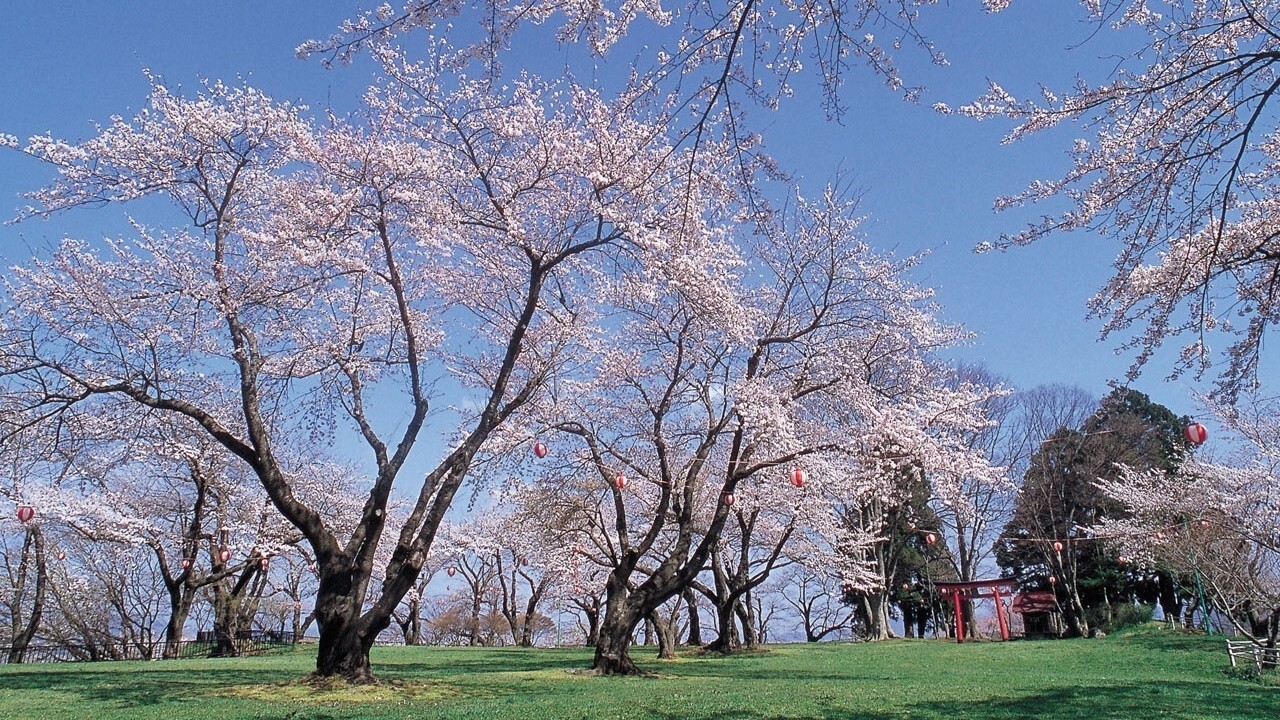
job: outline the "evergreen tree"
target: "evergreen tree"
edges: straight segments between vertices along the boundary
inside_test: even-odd
[[[1189,451],[1181,430],[1186,421],[1139,391],[1119,387],[1102,400],[1099,407],[1078,429],[1060,428],[1044,441],[1033,456],[1011,516],[997,550],[997,563],[1024,588],[1052,589],[1058,596],[1070,635],[1088,635],[1092,617],[1094,624],[1110,622],[1114,602],[1132,600],[1137,589],[1111,552],[1084,530],[1104,519],[1119,517],[1124,509],[1104,495],[1095,483],[1119,477],[1119,466],[1172,473]]]

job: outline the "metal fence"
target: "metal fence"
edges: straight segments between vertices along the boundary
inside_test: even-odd
[[[27,645],[16,662],[24,663],[85,662],[129,660],[184,659],[250,655],[260,653],[271,648],[295,644],[295,638],[292,632],[241,631],[235,638],[228,641],[231,651],[218,643],[212,633],[200,632],[196,640],[184,640],[171,643],[166,642],[89,645]],[[8,664],[12,655],[12,647],[0,646],[0,664]]]

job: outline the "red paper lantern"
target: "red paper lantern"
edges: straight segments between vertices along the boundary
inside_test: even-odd
[[[1163,539],[1163,533],[1159,531],[1156,531],[1153,536],[1155,540],[1159,541]]]
[[[232,554],[230,550],[224,547],[219,553],[219,560],[223,563],[227,563],[231,558]]]
[[[1056,552],[1061,552],[1064,547],[1063,543],[1059,541],[1055,541],[1053,544],[1053,547]]]
[[[21,523],[28,523],[34,516],[35,511],[33,507],[28,505],[22,505],[17,508],[17,517]]]
[[[534,454],[539,458],[544,458],[548,453],[548,448],[544,443],[540,442],[536,442],[533,447]]]
[[[1203,519],[1200,521],[1201,527],[1206,529],[1210,527],[1210,523],[1207,519]]]
[[[1126,557],[1124,556],[1119,556],[1117,559],[1117,564],[1121,565],[1125,565],[1128,561]]]
[[[622,473],[618,473],[614,481],[614,484],[617,489],[621,490],[625,488],[628,481]]]
[[[521,558],[520,563],[523,566],[528,566],[529,562],[527,558]]]
[[[184,570],[190,568],[191,564],[191,560],[184,557],[181,562],[181,566]]]
[[[56,559],[60,561],[65,561],[67,556],[64,551],[59,550],[55,554]]]
[[[446,572],[449,577],[454,577],[457,571],[456,568],[451,566],[446,569]]]
[[[734,493],[726,492],[722,494],[722,498],[726,506],[733,506],[736,500]]]
[[[313,562],[308,564],[308,569],[311,573],[315,574],[316,572],[316,566]]]
[[[793,486],[799,488],[805,485],[807,478],[806,472],[801,468],[797,467],[791,472],[790,481]]]
[[[1050,585],[1054,585],[1058,582],[1056,576],[1049,576],[1048,581]]]
[[[935,544],[937,539],[934,533],[931,532],[926,534],[925,539],[927,544],[931,545]]]
[[[260,568],[264,571],[269,570],[269,560],[264,557],[260,562]]]
[[[1190,443],[1194,445],[1199,445],[1205,442],[1207,438],[1207,430],[1205,426],[1199,423],[1190,423],[1184,429],[1184,438]]]

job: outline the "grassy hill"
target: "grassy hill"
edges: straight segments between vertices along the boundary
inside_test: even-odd
[[[970,644],[931,641],[773,646],[768,652],[728,658],[690,654],[673,661],[658,661],[644,648],[637,648],[636,657],[656,678],[600,678],[577,672],[589,664],[590,652],[580,649],[378,648],[374,653],[375,670],[384,683],[373,688],[316,690],[297,681],[312,668],[314,648],[303,646],[275,655],[244,659],[15,666],[0,666],[0,718],[204,718],[222,720],[237,718],[662,718],[760,719],[789,718],[949,719],[954,718],[1205,718],[1280,719],[1280,682],[1270,675],[1259,680],[1229,674],[1222,641],[1150,626],[1104,639]]]

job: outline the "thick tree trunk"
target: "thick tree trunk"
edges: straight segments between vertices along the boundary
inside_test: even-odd
[[[718,637],[705,647],[711,652],[730,653],[741,648],[741,640],[738,630],[732,603],[724,602],[715,605]]]
[[[165,628],[165,647],[163,655],[165,659],[172,659],[180,657],[184,626],[189,616],[194,597],[194,590],[189,590],[183,585],[179,585],[175,588],[170,590],[170,616]]]
[[[367,684],[376,682],[370,663],[370,651],[379,633],[390,625],[395,603],[388,602],[380,606],[386,609],[384,613],[371,609],[361,615],[364,584],[348,582],[352,574],[348,572],[327,573],[323,570],[314,613],[319,631],[315,678],[337,677],[353,684]]]
[[[735,604],[735,613],[740,621],[742,628],[742,650],[758,650],[761,643],[759,630],[757,626],[757,620],[749,596],[745,597]]]
[[[1088,637],[1089,627],[1085,618],[1085,612],[1082,602],[1073,586],[1066,591],[1067,602],[1060,604],[1063,609],[1064,619],[1067,625],[1067,634],[1071,637]]]
[[[692,589],[686,589],[683,594],[684,599],[687,607],[688,617],[688,636],[685,643],[690,646],[699,646],[703,644],[699,612],[695,594]]]
[[[593,669],[603,675],[624,675],[639,674],[639,670],[630,657],[629,652],[633,632],[640,619],[623,598],[619,598],[616,602],[611,600],[606,607],[604,620],[601,624],[594,658]]]
[[[908,602],[902,602],[899,607],[903,618],[904,636],[909,639],[916,637],[915,628],[915,623],[917,612],[914,605]]]
[[[337,627],[333,624],[322,626],[318,648],[315,675],[319,677],[339,677],[348,682],[355,684],[369,684],[376,681],[371,668],[370,651],[377,633],[361,632],[358,628],[359,623],[351,622]]]
[[[885,640],[890,638],[889,623],[886,595],[882,592],[868,592],[862,596],[863,611],[865,615],[867,626],[867,640]]]
[[[651,614],[650,623],[654,629],[658,645],[658,658],[663,659],[674,659],[677,640],[675,636],[675,624],[667,621],[660,617],[656,610]]]
[[[599,609],[597,608],[592,611],[585,612],[588,620],[588,626],[584,645],[589,646],[595,646],[599,643],[600,633],[600,618]]]
[[[27,527],[18,574],[18,579],[11,605],[11,645],[8,660],[9,664],[23,663],[26,651],[40,624],[43,612],[47,585],[47,578],[43,536],[39,527]],[[27,577],[27,563],[34,559],[35,571],[35,589],[31,609],[24,624],[21,620],[21,604],[25,594],[24,587]]]

